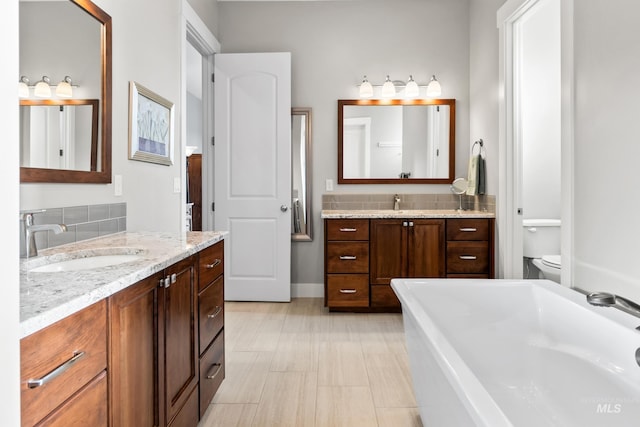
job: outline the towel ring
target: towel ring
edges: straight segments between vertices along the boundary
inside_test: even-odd
[[[485,152],[484,143],[482,139],[478,139],[480,140],[475,141],[472,146],[471,153],[472,155],[476,155],[475,150],[476,146],[479,146],[478,152],[477,154],[480,154],[484,159],[485,155]]]

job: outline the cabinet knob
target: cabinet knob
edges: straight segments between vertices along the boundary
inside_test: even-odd
[[[341,261],[342,260],[355,260],[358,258],[355,256],[347,255],[343,255],[339,257]]]
[[[470,255],[461,255],[458,257],[462,260],[476,260],[477,258],[476,256]]]
[[[475,228],[467,227],[469,228],[460,228],[459,231],[462,232],[475,232],[478,230]]]
[[[343,294],[355,294],[357,292],[356,289],[340,289],[340,291],[339,292]]]
[[[355,232],[358,230],[355,228],[340,228],[339,232]]]
[[[221,259],[215,259],[213,263],[209,264],[206,264],[205,266],[207,269],[211,269],[216,267],[221,264]]]

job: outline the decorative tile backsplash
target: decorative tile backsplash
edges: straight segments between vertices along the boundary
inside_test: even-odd
[[[34,224],[63,224],[67,225],[67,231],[59,234],[49,231],[36,233],[36,244],[38,249],[44,249],[68,243],[72,243],[119,232],[126,231],[126,203],[91,205],[56,208],[46,208],[45,212],[34,215]]]
[[[389,210],[394,208],[394,194],[333,194],[323,194],[322,199],[322,210]],[[398,193],[400,200],[399,208],[406,210],[411,209],[434,210],[451,210],[458,209],[460,201],[458,195],[452,194],[402,194]],[[491,195],[473,196],[462,195],[462,206],[464,210],[468,210],[485,211],[495,213],[495,196]]]

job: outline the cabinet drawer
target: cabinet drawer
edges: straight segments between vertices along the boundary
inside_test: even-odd
[[[221,241],[201,251],[199,257],[199,290],[202,290],[217,277],[223,273],[224,269],[224,241]]]
[[[446,240],[469,241],[478,241],[489,240],[489,219],[482,219],[464,218],[462,219],[448,219],[446,227]]]
[[[327,240],[339,241],[346,240],[369,240],[369,219],[337,219],[335,220],[327,220],[325,224],[326,226],[326,236]]]
[[[223,276],[220,276],[199,294],[199,353],[201,354],[208,346],[224,325],[224,283]]]
[[[326,250],[327,256],[327,273],[367,273],[369,269],[369,242],[327,242],[327,246]]]
[[[401,307],[401,304],[395,293],[390,285],[371,285],[371,307],[392,307],[396,308]]]
[[[332,274],[327,276],[327,301],[329,307],[369,307],[369,276],[366,274]]]
[[[488,273],[489,269],[489,250],[487,241],[467,241],[465,242],[447,242],[447,273]]]
[[[23,425],[33,425],[57,407],[106,368],[107,356],[106,352],[107,336],[106,299],[65,318],[46,328],[22,339],[20,343],[21,357],[21,409]],[[28,381],[38,379],[44,381],[46,385],[29,388]],[[47,380],[48,374],[62,366],[63,372]]]
[[[100,375],[93,380],[84,388],[73,396],[37,426],[41,427],[62,427],[77,426],[108,427],[107,402],[107,376],[104,370]]]
[[[202,417],[225,376],[224,343],[224,331],[222,331],[200,359],[200,378],[199,383],[200,417]]]

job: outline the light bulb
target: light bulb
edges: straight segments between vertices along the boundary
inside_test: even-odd
[[[34,90],[34,94],[36,97],[45,98],[50,98],[51,96],[51,89],[49,85],[50,81],[50,80],[47,76],[43,76],[42,80],[38,82],[37,83]]]
[[[419,89],[418,85],[414,80],[412,76],[410,74],[408,83],[407,84],[405,88],[405,96],[408,98],[415,98],[419,96]]]
[[[25,76],[21,76],[18,86],[18,94],[20,98],[25,98],[29,97],[29,89],[28,85],[29,83],[29,79]]]
[[[359,92],[361,98],[371,98],[373,95],[373,88],[371,84],[367,79],[366,74],[360,86],[360,88]]]
[[[393,83],[390,79],[388,75],[387,74],[386,80],[382,87],[381,96],[385,98],[391,98],[395,96],[395,87]]]
[[[57,85],[56,90],[56,94],[58,97],[65,98],[71,98],[72,96],[72,92],[71,79],[69,76],[65,76],[65,78]]]
[[[436,79],[435,75],[433,75],[427,87],[427,96],[430,97],[436,97],[441,95],[441,86],[437,79]]]

